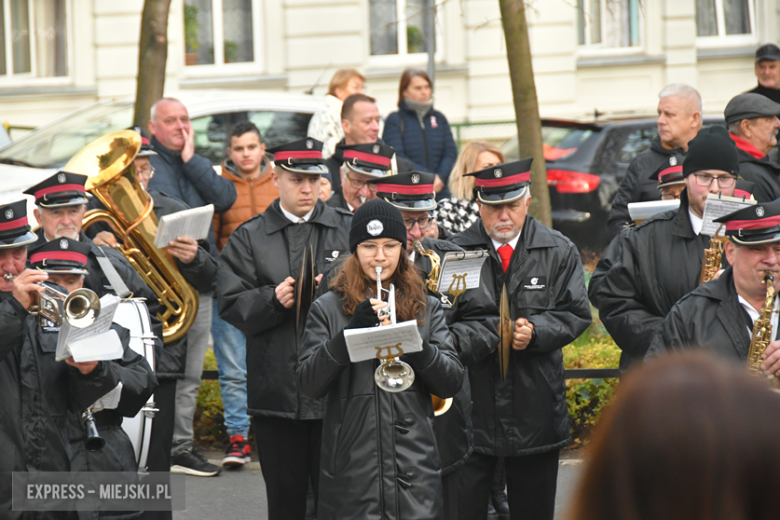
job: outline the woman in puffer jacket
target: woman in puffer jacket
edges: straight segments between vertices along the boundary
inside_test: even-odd
[[[456,394],[462,382],[463,368],[452,345],[441,306],[437,299],[427,296],[420,276],[405,253],[406,231],[400,212],[384,200],[374,199],[362,205],[355,214],[350,232],[350,248],[353,254],[345,260],[330,284],[331,290],[313,303],[308,315],[304,340],[297,371],[301,392],[313,398],[325,398],[319,490],[318,520],[380,519],[395,520],[442,520],[440,459],[432,427],[433,409],[431,393],[445,399]],[[351,363],[344,335],[346,329],[380,326],[379,312],[388,305],[376,298],[377,266],[382,267],[381,282],[384,289],[395,288],[395,310],[398,322],[415,320],[422,340],[422,351],[402,355],[400,359],[410,365],[416,375],[413,384],[403,392],[391,393],[377,387],[373,376],[380,362],[376,359]],[[390,324],[386,317],[380,325]]]
[[[395,148],[398,155],[413,162],[416,170],[437,174],[434,186],[438,199],[448,197],[447,180],[457,159],[458,151],[448,121],[442,113],[433,109],[432,84],[430,78],[423,70],[408,68],[403,72],[399,87],[398,111],[390,114],[386,120],[382,138],[385,143]]]

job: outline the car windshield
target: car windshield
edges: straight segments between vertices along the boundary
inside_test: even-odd
[[[542,130],[544,158],[548,162],[554,162],[567,158],[576,152],[582,144],[592,136],[594,132],[598,132],[600,130],[576,126],[551,126],[543,123]],[[517,137],[514,137],[502,147],[502,151],[507,161],[516,160],[519,158],[519,150]]]
[[[46,125],[14,142],[0,151],[0,160],[4,159],[26,163],[35,167],[48,168],[57,168],[63,166],[73,155],[95,139],[107,133],[127,128],[132,124],[133,104],[129,102],[111,102],[93,106],[52,124]]]

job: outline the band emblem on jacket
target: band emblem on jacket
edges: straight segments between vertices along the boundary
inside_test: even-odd
[[[523,280],[523,288],[526,290],[542,290],[547,287],[546,282],[546,277],[530,277]]]

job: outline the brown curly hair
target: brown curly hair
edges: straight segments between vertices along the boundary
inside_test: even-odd
[[[398,265],[390,280],[383,282],[386,288],[391,282],[395,287],[396,317],[398,321],[416,320],[419,325],[423,325],[427,301],[427,294],[421,274],[410,261],[404,251],[400,256]],[[352,254],[341,265],[336,275],[330,282],[330,288],[342,296],[344,313],[348,315],[354,314],[355,307],[367,298],[367,294],[372,294],[375,287],[375,281],[371,280],[366,276],[356,255]]]

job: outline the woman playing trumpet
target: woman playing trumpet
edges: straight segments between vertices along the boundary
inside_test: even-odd
[[[432,429],[433,411],[430,393],[445,398],[453,396],[462,385],[463,369],[452,346],[442,310],[437,299],[427,296],[420,277],[405,254],[406,231],[400,212],[382,199],[374,199],[361,206],[355,214],[350,232],[350,248],[353,254],[346,259],[330,284],[331,291],[316,300],[309,313],[297,374],[302,392],[313,398],[325,398],[318,514],[319,520],[380,518],[395,519],[442,519],[440,461]],[[344,329],[371,327],[380,325],[378,314],[388,306],[377,293],[377,267],[381,267],[380,283],[384,289],[394,288],[397,322],[416,320],[423,343],[423,351],[401,355],[400,360],[410,365],[415,374],[414,383],[404,391],[393,393],[378,389],[374,379],[379,360],[350,363],[344,335]]]

